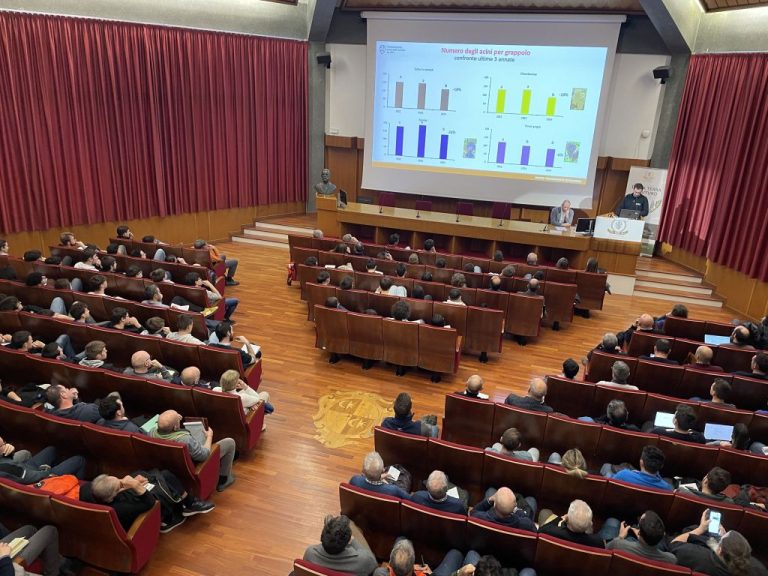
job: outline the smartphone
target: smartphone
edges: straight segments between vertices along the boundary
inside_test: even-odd
[[[710,534],[719,535],[720,529],[721,518],[721,514],[719,511],[711,510],[709,513],[709,522],[708,531]]]

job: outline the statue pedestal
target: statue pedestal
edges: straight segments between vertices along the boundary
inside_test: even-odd
[[[324,195],[316,194],[317,226],[323,232],[325,236],[340,238],[339,226],[337,218],[337,199],[336,195]]]

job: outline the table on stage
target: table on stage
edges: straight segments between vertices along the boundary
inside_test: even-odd
[[[542,259],[553,262],[563,256],[568,258],[572,268],[583,269],[589,256],[598,258],[600,267],[614,273],[634,275],[637,257],[640,252],[641,243],[607,239],[599,239],[574,233],[573,229],[562,230],[545,224],[474,216],[458,216],[454,214],[366,204],[350,203],[343,209],[337,208],[336,197],[317,195],[317,225],[326,235],[340,237],[346,233],[351,233],[363,242],[386,244],[391,233],[398,232],[402,242],[416,248],[421,248],[425,239],[434,238],[438,251],[476,255],[491,258],[496,250],[502,250],[506,258],[524,258],[530,252],[536,252]]]

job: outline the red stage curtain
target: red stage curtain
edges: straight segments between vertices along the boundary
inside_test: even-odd
[[[5,233],[29,230],[285,202],[304,202],[307,192],[307,43],[297,41],[53,16],[0,13],[0,227]]]
[[[672,152],[659,239],[763,281],[768,281],[768,234],[766,227],[768,206],[768,54],[763,54],[692,55],[686,80]]]

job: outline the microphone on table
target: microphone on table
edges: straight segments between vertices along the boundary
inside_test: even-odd
[[[503,218],[501,218],[500,217],[499,222],[498,226],[500,227],[503,226]]]
[[[456,214],[456,218],[455,222],[457,222],[457,224],[460,220],[459,219],[459,213],[457,210]]]
[[[384,213],[383,212],[383,205],[380,205],[379,215],[380,214]]]
[[[544,229],[543,227],[542,232],[547,232],[549,228],[549,224],[545,224]]]
[[[420,218],[420,212],[421,211],[417,210],[416,218]]]

